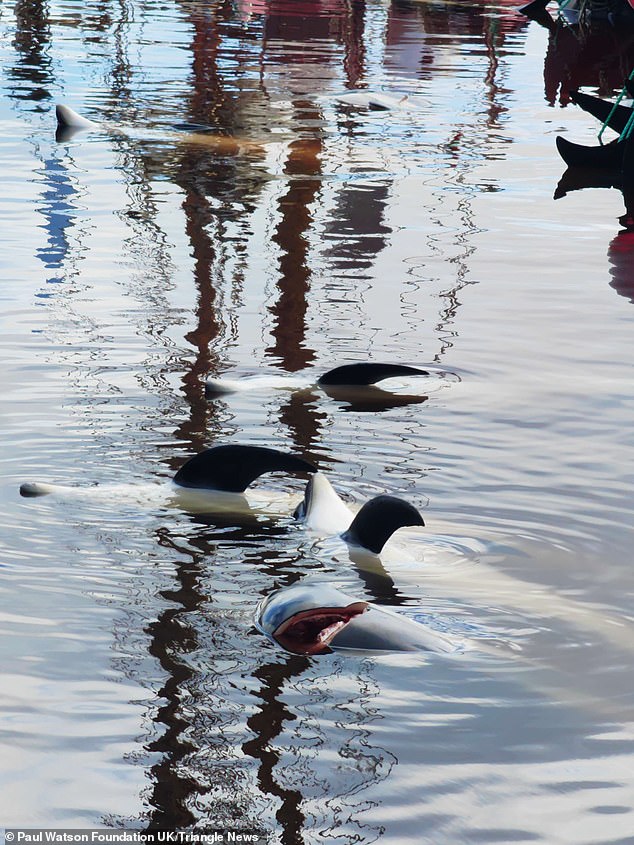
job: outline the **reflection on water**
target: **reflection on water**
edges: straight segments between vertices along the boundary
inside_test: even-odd
[[[8,162],[6,192],[0,201],[4,310],[6,483],[3,487],[3,766],[12,773],[3,808],[5,824],[262,830],[278,843],[357,842],[625,841],[631,834],[631,521],[630,233],[613,234],[612,222],[622,210],[617,191],[595,191],[592,206],[569,180],[565,202],[550,204],[559,169],[552,132],[590,124],[583,115],[542,105],[542,62],[550,104],[581,83],[610,94],[630,67],[627,32],[531,26],[508,5],[324,0],[45,3],[31,0],[0,10],[2,77],[0,144]],[[338,540],[318,541],[288,515],[272,519],[202,514],[114,497],[19,500],[17,485],[31,477],[66,483],[138,483],[169,478],[189,454],[232,439],[292,450],[331,472],[336,489],[355,505],[382,491],[401,495],[425,510],[426,531],[415,541],[397,540],[379,563],[351,557]],[[353,595],[384,603],[473,642],[474,649],[460,656],[289,656],[253,629],[253,611],[260,597],[309,575],[326,578]],[[461,376],[426,396],[342,396],[329,388],[204,398],[204,377],[248,370],[315,371],[362,360],[438,363]],[[54,142],[54,104],[62,100],[90,118],[127,127]],[[408,96],[408,108],[384,112],[352,108],[335,95],[357,88]],[[261,484],[299,496],[301,481],[272,475]],[[192,137],[178,126],[208,127],[212,135]]]
[[[584,25],[571,26],[562,20],[551,32],[544,67],[545,92],[547,100],[553,105],[558,98],[562,106],[570,102],[570,92],[585,86],[595,87],[600,95],[609,97],[615,89],[620,89],[631,70],[634,57],[634,32],[630,26],[615,26],[606,21],[595,21],[591,27]]]

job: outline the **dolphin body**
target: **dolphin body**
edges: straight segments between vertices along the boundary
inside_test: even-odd
[[[357,108],[366,109],[373,111],[383,111],[402,110],[407,109],[410,105],[408,94],[398,96],[362,89],[357,89],[344,92],[335,96],[335,101],[339,103]]]
[[[171,137],[178,142],[206,146],[221,154],[230,156],[263,151],[263,144],[220,134],[207,127],[188,124],[174,127],[170,133],[163,130],[151,130],[111,123],[94,121],[83,117],[65,104],[56,104],[57,129],[55,137],[58,142],[68,141],[81,133],[90,131],[135,137],[140,136],[144,139],[164,140]]]
[[[334,399],[347,401],[361,405],[373,403],[380,406],[383,401],[388,408],[392,400],[419,401],[426,394],[459,378],[453,374],[435,369],[423,369],[406,365],[386,363],[361,362],[340,366],[328,371],[315,380],[311,374],[301,375],[260,374],[237,379],[209,377],[205,382],[205,393],[207,398],[250,391],[299,390],[319,389]],[[376,385],[390,379],[387,391]],[[393,392],[405,389],[415,395],[406,395]]]
[[[300,583],[272,592],[261,601],[256,611],[255,620],[257,628],[286,650],[296,654],[314,655],[342,649],[346,650],[380,652],[421,652],[454,653],[463,649],[463,644],[403,615],[363,600],[358,600],[325,583]]]
[[[269,448],[239,444],[227,444],[207,449],[189,459],[167,484],[68,486],[26,481],[20,487],[20,496],[35,497],[56,494],[66,499],[83,500],[118,501],[142,505],[150,503],[158,506],[168,504],[199,512],[250,512],[261,509],[267,512],[273,509],[287,516],[293,507],[286,496],[280,496],[269,491],[257,490],[248,499],[245,493],[252,482],[265,473],[280,471],[289,473],[312,474],[318,469],[311,463],[298,456]]]

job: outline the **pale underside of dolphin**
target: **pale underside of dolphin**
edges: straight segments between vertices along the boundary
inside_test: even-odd
[[[374,111],[381,111],[404,110],[411,108],[414,104],[407,94],[399,94],[393,95],[378,91],[374,91],[363,89],[357,89],[343,92],[334,96],[335,101],[352,107]]]
[[[255,621],[258,628],[287,651],[298,654],[318,654],[335,650],[344,650],[374,652],[417,652],[454,653],[464,650],[465,643],[430,628],[403,615],[348,595],[326,583],[299,583],[274,592],[261,601],[257,609]]]
[[[634,619],[621,616],[598,604],[566,595],[555,587],[514,576],[479,558],[479,552],[471,559],[434,545],[434,534],[425,539],[409,535],[405,544],[397,543],[379,558],[353,548],[346,549],[345,559],[337,548],[333,561],[343,567],[348,560],[353,563],[357,573],[371,575],[373,582],[403,588],[423,589],[428,596],[490,610],[494,608],[496,613],[518,615],[529,625],[535,626],[536,630],[557,631],[563,627],[582,645],[592,640],[595,656],[603,642],[618,649],[628,661],[634,653]],[[559,678],[556,671],[529,655],[530,646],[499,639],[486,642],[487,650],[497,653],[511,649],[519,662],[528,662],[537,675],[531,682],[541,684],[549,695],[561,693],[576,697],[580,704],[591,704],[591,698],[580,683],[577,689],[566,686],[563,673]],[[446,539],[452,535],[438,535]],[[596,700],[591,706],[597,710]]]
[[[438,389],[459,378],[453,374],[433,367],[419,368],[407,365],[366,362],[343,365],[328,371],[316,379],[312,373],[282,375],[277,373],[249,375],[239,379],[209,377],[205,382],[205,392],[207,397],[252,391],[298,390],[319,389],[335,398],[361,399],[366,392],[369,398],[379,398],[395,391],[413,391],[419,396]],[[382,390],[375,386],[380,383]]]
[[[189,459],[168,483],[134,483],[75,486],[60,485],[37,482],[26,482],[21,485],[20,494],[24,497],[37,497],[52,494],[65,500],[111,503],[144,507],[174,506],[189,511],[234,513],[238,515],[265,513],[271,515],[289,516],[297,500],[296,496],[265,489],[247,490],[250,484],[262,475],[271,472],[311,474],[317,471],[315,466],[301,457],[269,448],[239,444],[229,444],[210,448]]]

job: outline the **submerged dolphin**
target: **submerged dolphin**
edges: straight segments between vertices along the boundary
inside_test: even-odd
[[[335,96],[336,101],[345,105],[377,111],[401,110],[406,108],[410,105],[408,94],[398,96],[362,89],[357,89],[344,92]]]
[[[258,390],[262,391],[275,389],[298,390],[317,387],[337,399],[343,398],[360,399],[366,392],[373,391],[370,397],[389,396],[385,391],[378,392],[376,384],[388,379],[404,379],[405,388],[420,391],[418,395],[438,387],[434,382],[434,377],[444,379],[450,376],[455,379],[457,377],[439,370],[424,369],[402,364],[363,362],[339,366],[326,372],[315,381],[311,375],[264,375],[248,376],[241,379],[208,378],[205,382],[205,393],[208,398],[232,393]],[[396,388],[404,385],[397,383]]]
[[[238,139],[220,134],[207,127],[189,124],[173,127],[171,134],[163,130],[151,130],[107,122],[96,122],[83,117],[65,104],[57,104],[55,108],[57,122],[56,141],[68,141],[78,134],[87,131],[105,132],[119,135],[136,136],[140,133],[142,138],[149,139],[156,137],[159,141],[171,136],[175,141],[211,147],[220,154],[233,155],[260,151],[264,148],[260,142]]]
[[[229,444],[210,448],[189,459],[176,474],[168,485],[109,485],[86,487],[77,487],[47,484],[38,482],[25,482],[20,487],[20,495],[24,497],[34,497],[57,493],[77,498],[114,497],[139,501],[171,499],[178,505],[210,510],[218,509],[238,512],[251,509],[250,504],[243,494],[252,482],[265,473],[279,471],[291,473],[314,473],[318,470],[313,464],[295,455],[270,448],[238,444]],[[285,502],[286,513],[290,512],[290,505]]]
[[[407,617],[384,608],[349,596],[328,584],[316,583],[299,583],[273,592],[261,601],[256,612],[256,624],[259,629],[289,652],[300,654],[317,654],[342,649],[386,652],[428,651],[440,653],[451,653],[461,650],[462,644]]]

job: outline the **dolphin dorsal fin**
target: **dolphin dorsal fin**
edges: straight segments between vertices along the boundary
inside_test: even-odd
[[[267,472],[282,471],[292,473],[314,473],[318,470],[313,464],[295,455],[264,447],[234,444],[230,444],[210,448],[193,457],[183,465],[174,477],[174,482],[182,487],[205,489],[241,493],[256,479]]]
[[[351,545],[362,547],[375,554],[379,555],[385,544],[395,531],[402,527],[409,526],[424,526],[424,520],[416,508],[408,502],[390,495],[380,495],[365,503],[354,519],[348,530],[342,535],[342,539]]]
[[[407,365],[364,362],[339,366],[323,374],[317,382],[321,385],[346,385],[369,386],[387,378],[411,375],[429,375],[428,371]]]

